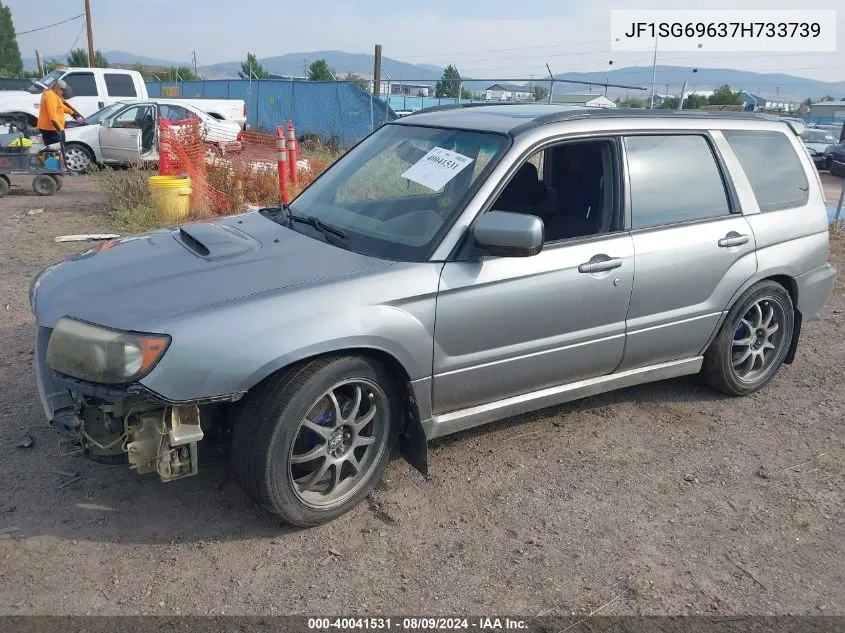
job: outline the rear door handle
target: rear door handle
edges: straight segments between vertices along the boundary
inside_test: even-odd
[[[748,235],[732,233],[723,238],[718,241],[718,246],[724,248],[738,246],[748,243],[750,240],[750,236]]]
[[[590,261],[579,265],[578,270],[581,273],[592,273],[603,272],[615,269],[621,267],[623,263],[622,258],[608,258],[610,259]]]

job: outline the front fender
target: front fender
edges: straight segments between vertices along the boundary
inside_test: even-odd
[[[357,348],[377,350],[390,355],[400,363],[412,381],[430,377],[432,365],[434,319],[440,264],[418,264],[405,267],[394,267],[362,278],[328,282],[319,287],[305,287],[268,296],[230,302],[186,315],[152,330],[172,335],[172,342],[158,366],[141,381],[144,386],[169,400],[190,401],[243,393],[282,367],[313,356]]]

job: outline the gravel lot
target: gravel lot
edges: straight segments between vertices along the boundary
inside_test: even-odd
[[[845,239],[835,239],[831,257],[842,273],[820,321],[808,324],[796,361],[758,395],[730,400],[688,378],[629,389],[498,423],[437,442],[431,448],[429,481],[397,459],[371,500],[335,522],[310,531],[293,531],[252,507],[231,476],[225,451],[205,450],[198,477],[165,484],[156,478],[59,455],[57,437],[46,425],[38,400],[32,365],[34,325],[27,301],[28,280],[41,265],[82,248],[53,243],[58,234],[110,231],[107,219],[98,212],[98,196],[93,179],[76,177],[51,199],[18,192],[0,201],[0,533],[0,613],[5,614],[416,614],[510,614],[527,616],[585,614],[613,599],[601,614],[845,614],[845,506],[844,500],[845,330]],[[837,200],[841,181],[824,175],[831,205]],[[31,448],[15,447],[24,432],[34,439]]]

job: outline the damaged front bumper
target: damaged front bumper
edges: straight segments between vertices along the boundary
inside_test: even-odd
[[[198,472],[197,445],[203,438],[200,403],[168,403],[140,385],[117,388],[83,382],[58,374],[46,365],[47,346],[51,332],[49,328],[38,327],[35,364],[40,400],[49,424],[63,437],[62,454],[82,454],[99,462],[110,463],[128,462],[131,468],[140,474],[157,473],[162,481],[170,481],[194,475]]]

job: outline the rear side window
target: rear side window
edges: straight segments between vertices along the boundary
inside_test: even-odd
[[[722,176],[707,139],[698,135],[627,136],[625,143],[630,184],[631,208],[631,222],[634,229],[722,217],[730,214],[731,210]]]
[[[132,77],[130,75],[117,73],[105,73],[105,81],[108,95],[114,97],[136,97],[137,95]]]
[[[62,78],[71,90],[74,97],[96,97],[98,94],[95,78],[93,73],[76,72],[78,73],[69,73]]]
[[[809,201],[809,186],[804,169],[789,140],[784,133],[765,131],[736,131],[724,130],[724,135],[738,159],[748,179],[762,212],[774,211],[802,206]]]

